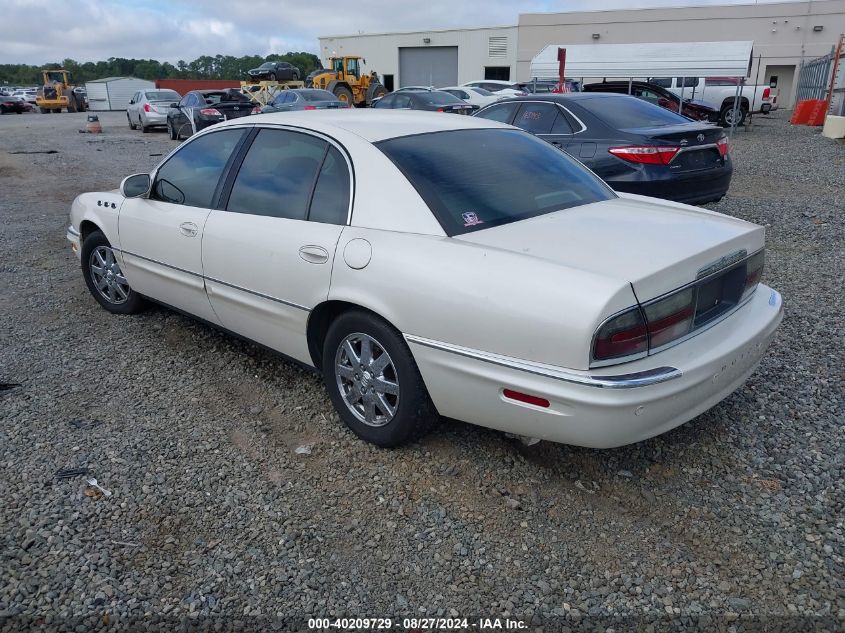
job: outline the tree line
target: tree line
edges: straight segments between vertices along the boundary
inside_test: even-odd
[[[110,58],[104,61],[81,63],[69,58],[62,61],[39,66],[24,64],[0,64],[0,85],[40,85],[42,70],[63,68],[69,71],[73,80],[77,84],[96,79],[113,76],[132,76],[148,80],[178,78],[183,79],[221,79],[242,80],[247,79],[247,71],[267,61],[286,61],[299,68],[301,78],[319,66],[319,60],[316,55],[304,52],[289,52],[285,54],[275,54],[264,57],[256,55],[237,57],[227,55],[201,56],[190,62],[180,60],[175,64],[149,59]]]

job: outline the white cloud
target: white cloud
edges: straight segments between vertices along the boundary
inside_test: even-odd
[[[423,2],[397,2],[393,0],[359,0],[352,2],[335,0],[286,2],[275,0],[250,0],[246,2],[222,0],[6,0],[3,9],[4,24],[0,63],[27,63],[40,64],[70,58],[83,62],[119,57],[150,58],[166,61],[191,60],[202,55],[235,55],[281,53],[289,51],[318,51],[318,36],[357,33],[510,24],[516,24],[519,12],[590,10],[601,8],[634,8],[648,6],[737,2],[733,0],[530,0],[517,3],[507,0],[427,0]]]

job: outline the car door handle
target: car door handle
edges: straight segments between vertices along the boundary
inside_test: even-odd
[[[329,258],[329,253],[325,248],[314,245],[304,245],[299,250],[299,255],[304,261],[315,264],[322,264],[327,262]]]
[[[198,229],[197,225],[191,222],[185,222],[179,225],[180,231],[184,236],[189,237],[193,237],[197,235]]]

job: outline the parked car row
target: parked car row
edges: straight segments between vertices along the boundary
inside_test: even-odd
[[[693,103],[684,103],[684,117],[667,109],[663,99],[677,108],[681,100],[673,101],[671,92],[653,99],[646,84],[632,84],[631,89],[639,93],[635,96],[615,94],[629,89],[627,82],[605,82],[585,86],[584,91],[559,94],[548,92],[524,96],[495,96],[476,93],[489,100],[484,107],[469,103],[454,94],[486,89],[460,86],[439,90],[411,86],[391,93],[372,104],[376,110],[413,110],[470,115],[515,126],[543,139],[585,165],[615,190],[694,204],[719,201],[728,192],[733,172],[727,138],[721,128],[708,124],[719,113]],[[136,93],[127,111],[128,126],[146,131],[156,126],[165,126],[172,139],[186,138],[212,125],[253,114],[304,110],[349,109],[349,105],[328,91],[316,89],[293,89],[281,91],[267,106],[256,106],[248,96],[235,89],[191,91],[182,97],[170,90],[147,90]]]

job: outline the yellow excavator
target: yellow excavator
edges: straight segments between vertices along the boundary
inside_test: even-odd
[[[323,89],[333,93],[339,100],[360,107],[371,105],[374,99],[384,96],[387,91],[381,83],[376,72],[372,71],[368,74],[362,74],[362,65],[367,61],[360,56],[345,56],[341,57],[330,57],[328,68],[310,74],[306,81],[306,87]]]
[[[38,89],[36,97],[36,104],[42,114],[59,113],[64,109],[70,112],[85,112],[85,102],[82,96],[74,92],[75,87],[71,82],[70,73],[64,69],[42,70],[42,85]]]

